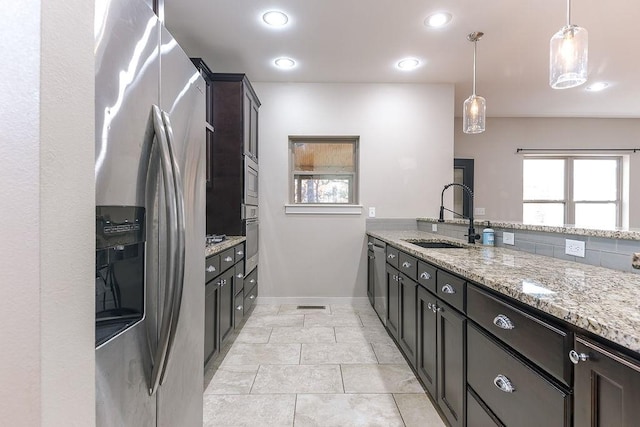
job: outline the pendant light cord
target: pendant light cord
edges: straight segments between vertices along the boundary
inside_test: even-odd
[[[474,51],[473,70],[473,90],[472,90],[474,98],[476,95],[476,54],[477,40],[474,40]]]
[[[571,0],[567,0],[567,22],[566,26],[569,27],[570,27],[571,24],[570,23],[571,3]]]

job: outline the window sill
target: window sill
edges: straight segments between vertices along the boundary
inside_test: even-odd
[[[362,205],[342,205],[326,204],[328,205],[320,204],[285,204],[285,214],[290,214],[333,215],[361,215],[363,207]]]

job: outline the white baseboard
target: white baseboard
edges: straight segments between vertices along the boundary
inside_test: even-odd
[[[283,305],[285,304],[296,305],[320,305],[343,304],[361,305],[369,303],[368,297],[263,297],[259,296],[256,301],[256,304]]]

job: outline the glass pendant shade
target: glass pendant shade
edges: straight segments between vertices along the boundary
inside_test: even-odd
[[[553,36],[550,41],[550,86],[555,89],[565,89],[579,86],[587,81],[588,43],[588,37],[586,29],[573,25],[564,27]]]
[[[463,108],[463,132],[469,134],[475,134],[484,132],[485,130],[486,100],[482,97],[474,94],[465,100]]]

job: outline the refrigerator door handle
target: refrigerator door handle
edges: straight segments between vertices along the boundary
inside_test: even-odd
[[[176,252],[178,236],[177,225],[177,203],[172,161],[168,143],[166,130],[163,122],[160,107],[152,105],[155,137],[159,148],[160,162],[163,178],[166,208],[167,226],[167,257],[165,298],[161,323],[159,340],[153,361],[153,365],[149,390],[150,395],[154,395],[159,386],[161,373],[164,369],[168,353],[170,332],[173,308],[173,300],[174,294],[172,286],[176,268]]]
[[[167,352],[161,377],[160,384],[164,384],[171,352],[173,348],[179,319],[182,302],[182,296],[184,285],[185,261],[185,221],[183,184],[179,166],[176,159],[174,137],[169,115],[162,110],[162,117],[167,136],[169,151],[171,156],[176,202],[176,211],[177,245],[175,257],[175,266],[173,282],[174,283],[173,290],[171,324],[168,343]]]

